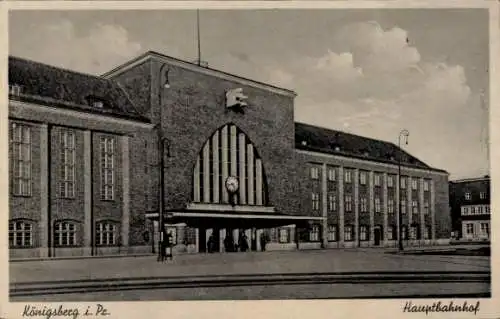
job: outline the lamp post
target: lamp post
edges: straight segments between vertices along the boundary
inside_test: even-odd
[[[162,247],[164,224],[163,216],[164,210],[164,191],[165,187],[164,182],[164,170],[165,166],[164,164],[165,148],[164,146],[166,139],[163,135],[162,124],[163,119],[162,118],[162,97],[163,89],[170,87],[168,75],[169,71],[168,68],[164,73],[164,70],[167,64],[163,64],[160,69],[159,76],[159,88],[158,92],[159,108],[159,121],[157,125],[158,143],[158,152],[160,165],[159,169],[160,173],[159,180],[159,207],[158,212],[159,216],[158,229],[159,234],[158,249],[158,261],[161,261],[163,252]],[[162,77],[165,72],[165,78]]]
[[[408,130],[404,129],[399,133],[398,142],[398,153],[399,151],[398,160],[398,181],[399,201],[398,220],[399,226],[398,235],[399,251],[403,251],[403,244],[402,231],[403,227],[402,222],[402,216],[401,193],[401,159],[402,155],[401,148],[401,137],[405,137],[405,144],[408,145],[408,138],[409,134]]]

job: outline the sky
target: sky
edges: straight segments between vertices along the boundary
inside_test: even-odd
[[[295,121],[307,123],[397,143],[400,130],[407,129],[410,133],[405,150],[433,167],[444,169],[450,173],[450,179],[489,175],[488,124],[489,49],[488,12],[484,9],[281,9],[277,10],[200,10],[201,57],[212,68],[294,90],[298,95],[295,101]],[[196,11],[182,10],[130,11],[12,11],[9,16],[9,54],[91,74],[101,74],[151,49],[189,62],[197,59]]]

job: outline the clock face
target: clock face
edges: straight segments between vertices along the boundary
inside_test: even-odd
[[[233,176],[229,176],[226,180],[226,188],[230,193],[234,193],[238,190],[239,186],[239,182],[237,177]]]

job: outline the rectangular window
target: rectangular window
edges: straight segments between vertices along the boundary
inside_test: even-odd
[[[374,185],[377,186],[381,186],[381,174],[376,173],[375,175],[374,173]]]
[[[352,170],[348,169],[346,169],[344,173],[345,177],[344,179],[345,183],[351,183],[352,181]]]
[[[368,211],[367,198],[365,197],[361,197],[360,204],[361,207],[360,208],[361,212],[366,212]]]
[[[353,226],[349,225],[346,225],[344,229],[344,240],[347,241],[352,241],[353,239]]]
[[[59,193],[60,197],[65,198],[73,198],[75,194],[75,137],[74,132],[66,130],[60,131],[60,145],[61,149],[60,158],[60,172]]]
[[[69,222],[60,222],[55,225],[54,234],[54,244],[59,247],[70,246],[76,246],[76,224]]]
[[[490,214],[490,209],[489,205],[486,205],[485,208],[485,214]]]
[[[414,214],[418,214],[418,202],[415,200],[413,200],[412,203],[412,213]]]
[[[401,212],[402,214],[406,214],[406,200],[401,200]]]
[[[473,236],[474,234],[474,224],[472,223],[467,223],[466,226],[466,234],[469,235]]]
[[[336,179],[336,169],[333,167],[329,167],[328,169],[328,173],[327,178],[328,176],[328,181],[335,181]]]
[[[375,211],[376,213],[380,213],[381,211],[381,201],[379,197],[375,197]]]
[[[481,235],[484,237],[489,237],[489,223],[481,223],[480,225]]]
[[[109,246],[116,245],[117,231],[117,227],[115,224],[109,223],[99,223],[97,224],[96,235],[96,244],[100,246]]]
[[[394,240],[396,239],[395,228],[394,226],[389,226],[387,232],[388,230],[388,239],[390,240]]]
[[[319,194],[317,193],[312,193],[312,210],[315,211],[319,210],[319,205],[320,207],[319,200]]]
[[[350,195],[345,195],[345,211],[347,212],[351,212],[352,210],[352,196]]]
[[[367,173],[363,171],[362,170],[359,174],[359,181],[361,185],[366,185],[367,181],[366,182],[367,178]]]
[[[418,231],[418,226],[414,226],[416,225],[410,227],[410,238],[411,240],[415,240],[417,239]]]
[[[413,190],[417,190],[418,188],[418,180],[416,179],[412,179],[412,188]]]
[[[394,212],[394,200],[392,199],[388,199],[388,208],[387,206],[388,213],[393,214]]]
[[[425,226],[424,239],[431,239],[431,227],[429,226]]]
[[[424,191],[429,191],[429,190],[430,186],[429,188],[430,183],[429,180],[424,180]]]
[[[400,179],[400,187],[401,189],[405,189],[406,187],[406,180],[407,178],[403,176],[401,176]]]
[[[14,95],[18,95],[16,96],[20,95],[21,91],[21,86],[16,84],[13,84],[9,85],[9,94]]]
[[[486,199],[486,192],[480,192],[480,199]]]
[[[115,154],[115,138],[111,137],[101,137],[100,141],[101,159],[101,200],[114,200],[115,167],[114,169]]]
[[[393,176],[387,176],[387,186],[388,188],[392,188],[394,184],[394,181]]]
[[[311,242],[315,242],[319,241],[319,226],[314,224],[310,231],[309,235],[309,239]]]
[[[287,228],[280,228],[279,231],[279,242],[282,243],[289,243],[289,229]]]
[[[9,247],[16,248],[29,247],[33,245],[33,232],[32,225],[25,222],[19,221],[17,222],[9,222]]]
[[[314,166],[310,168],[310,171],[311,179],[316,180],[320,179],[319,178],[319,167]]]
[[[408,239],[407,228],[406,226],[402,226],[401,231],[401,233],[402,239],[406,240]]]
[[[466,192],[465,194],[465,198],[466,200],[470,200],[471,198],[471,193],[470,192]]]
[[[22,196],[31,196],[31,182],[32,184],[31,175],[31,130],[29,126],[16,123],[11,123],[11,134],[10,138],[12,150],[11,158],[12,160],[12,189],[13,195]]]
[[[337,241],[337,225],[329,225],[328,228],[328,241],[332,241],[333,242]]]
[[[331,193],[329,194],[328,195],[328,210],[334,212],[332,211],[336,211],[336,195]]]
[[[369,237],[368,234],[368,227],[363,225],[361,226],[360,227],[360,240],[363,241],[367,241]]]
[[[429,213],[429,203],[426,199],[424,202],[424,215],[430,214]]]

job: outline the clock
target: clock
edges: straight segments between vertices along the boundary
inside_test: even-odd
[[[226,179],[225,183],[227,191],[232,194],[238,191],[239,186],[239,182],[237,177],[233,176],[230,176]]]

